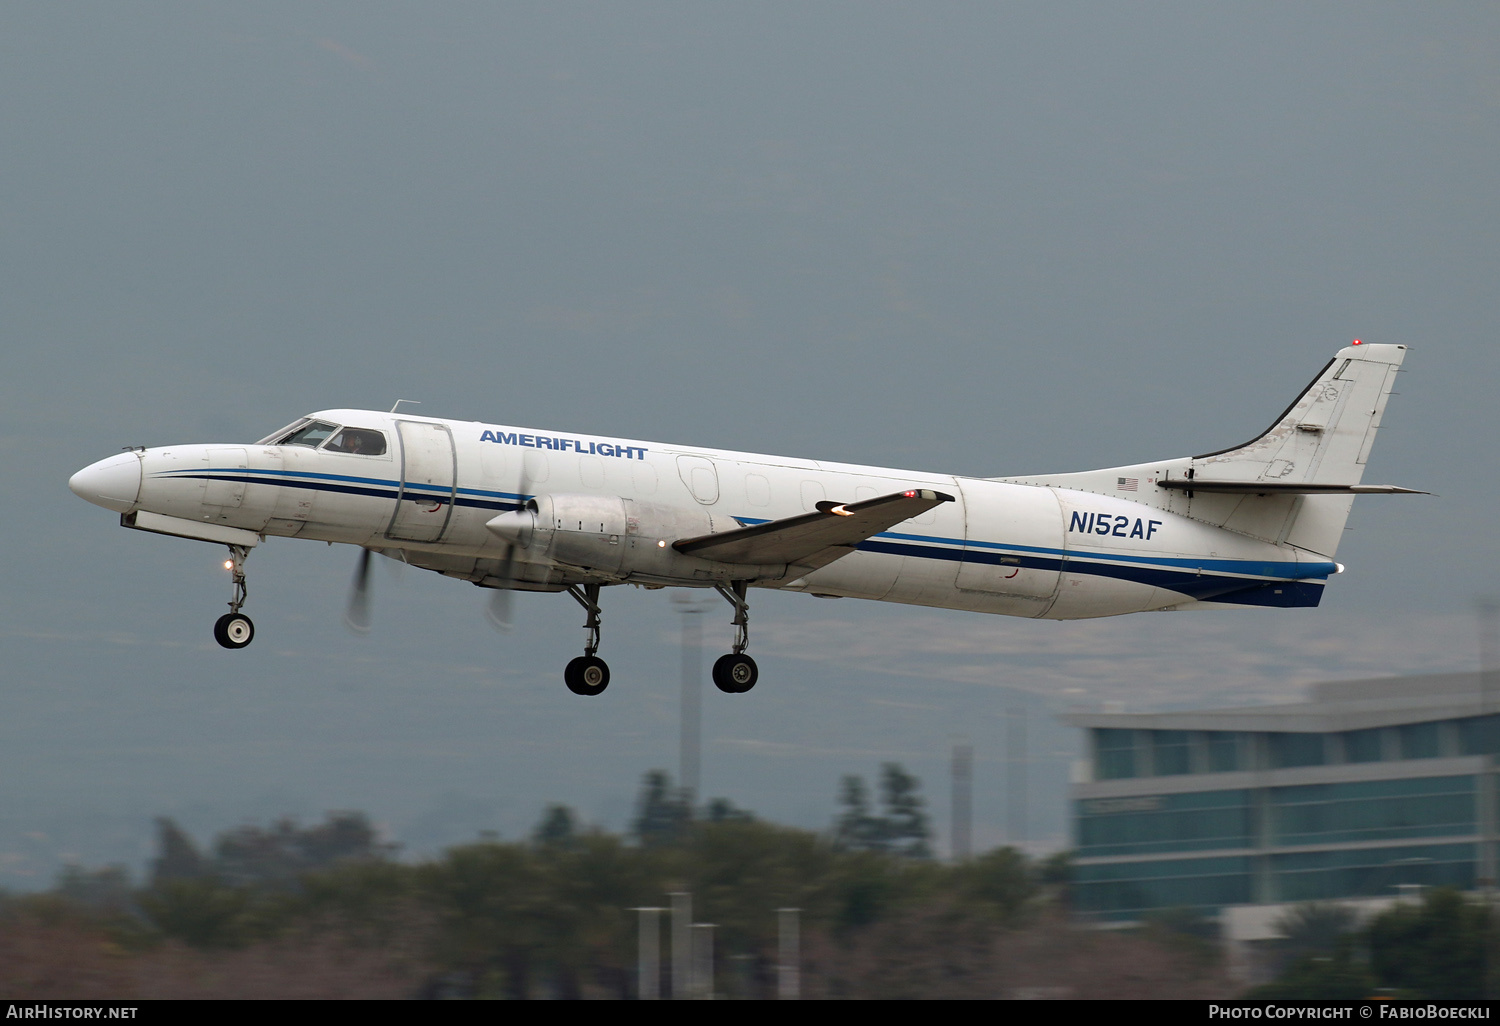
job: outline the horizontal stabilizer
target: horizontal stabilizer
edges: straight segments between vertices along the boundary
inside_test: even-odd
[[[847,504],[820,502],[815,512],[675,542],[673,547],[683,554],[726,563],[753,565],[788,564],[811,568],[821,567],[853,551],[860,542],[946,502],[955,501],[953,496],[927,489],[915,489]]]
[[[1235,481],[1191,479],[1168,479],[1157,482],[1158,487],[1195,492],[1269,495],[1280,494],[1432,494],[1424,491],[1389,485],[1333,484],[1302,482]]]

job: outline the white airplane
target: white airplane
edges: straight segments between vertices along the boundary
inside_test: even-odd
[[[600,589],[613,584],[713,588],[733,606],[734,645],[713,667],[713,682],[726,693],[748,692],[759,676],[748,649],[748,588],[755,587],[1049,619],[1102,617],[1146,610],[1316,606],[1328,577],[1344,568],[1333,560],[1355,494],[1416,491],[1360,482],[1405,346],[1356,343],[1338,353],[1266,432],[1241,447],[1090,472],[985,479],[898,470],[366,410],[329,410],[311,414],[255,443],[134,448],[81,469],[68,483],[77,496],[119,513],[124,527],[228,545],[234,594],[213,632],[220,645],[235,650],[250,644],[255,628],[245,613],[245,558],[267,536],[295,537],[362,547],[347,618],[355,629],[368,628],[368,557],[372,551],[495,591],[494,615],[504,621],[511,591],[568,592],[586,611],[584,654],[567,664],[564,682],[577,695],[599,694],[610,680],[600,657]]]

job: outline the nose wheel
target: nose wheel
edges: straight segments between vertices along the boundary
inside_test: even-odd
[[[240,649],[245,647],[253,640],[254,626],[250,618],[241,613],[228,613],[220,617],[216,622],[213,629],[215,640],[223,647],[229,649]]]
[[[573,659],[564,668],[564,681],[569,691],[578,695],[596,695],[602,693],[608,686],[610,675],[607,663],[596,655],[601,639],[601,612],[598,601],[600,589],[599,584],[587,584],[581,587],[575,585],[569,586],[567,592],[586,610],[586,621],[584,627],[586,634],[584,655]]]
[[[254,625],[250,618],[239,611],[247,599],[246,577],[243,565],[248,556],[249,548],[241,546],[229,546],[230,558],[224,565],[232,573],[233,587],[232,598],[229,603],[230,612],[220,617],[216,622],[213,629],[214,638],[221,647],[233,650],[241,649],[249,645],[254,636]]]
[[[712,670],[712,679],[716,687],[723,692],[734,694],[749,692],[758,681],[758,667],[754,660],[744,652],[748,645],[748,618],[747,581],[732,581],[727,588],[719,583],[714,586],[717,592],[734,606],[735,616],[731,622],[736,629],[731,653],[720,657],[715,663]]]

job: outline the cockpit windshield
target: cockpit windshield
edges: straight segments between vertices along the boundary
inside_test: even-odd
[[[259,445],[295,445],[341,453],[374,456],[387,454],[386,436],[380,430],[346,427],[305,417],[255,443]]]
[[[297,445],[315,448],[325,441],[338,429],[337,425],[319,421],[307,421],[296,425],[278,437],[273,437],[270,444],[281,445]]]

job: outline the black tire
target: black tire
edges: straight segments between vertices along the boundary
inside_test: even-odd
[[[754,660],[747,655],[730,653],[720,657],[713,666],[712,677],[715,686],[725,693],[736,694],[748,692],[754,687],[758,680],[758,668]]]
[[[213,634],[218,644],[226,649],[237,650],[248,646],[254,637],[254,624],[246,615],[235,613],[227,613],[219,618],[214,625]]]
[[[565,684],[572,693],[587,696],[598,695],[607,688],[610,678],[609,668],[603,660],[593,656],[579,656],[570,661],[565,668],[564,674]]]

